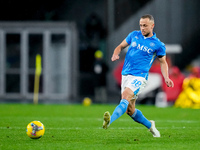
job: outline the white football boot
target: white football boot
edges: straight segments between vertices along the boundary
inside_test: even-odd
[[[110,117],[111,117],[109,112],[107,110],[104,114],[103,128],[106,129],[109,127],[110,123]]]
[[[156,129],[155,125],[155,121],[151,120],[150,119],[151,124],[151,128],[149,130],[153,135],[153,137],[160,137],[161,136],[159,131]]]

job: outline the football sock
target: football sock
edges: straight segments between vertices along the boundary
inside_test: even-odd
[[[145,126],[146,126],[149,130],[151,126],[151,122],[147,119],[145,118],[141,111],[135,108],[135,111],[132,116],[130,116],[133,120],[144,125]]]
[[[111,116],[110,124],[121,116],[126,112],[129,102],[125,99],[122,99],[120,102],[120,103],[115,109],[112,115]]]

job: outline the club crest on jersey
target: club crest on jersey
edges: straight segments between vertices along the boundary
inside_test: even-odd
[[[151,42],[150,45],[152,47],[156,46],[155,45],[155,43]]]

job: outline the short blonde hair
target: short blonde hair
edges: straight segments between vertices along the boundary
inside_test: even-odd
[[[148,19],[154,23],[154,17],[152,15],[148,14],[144,15],[141,17],[141,19],[150,18]]]

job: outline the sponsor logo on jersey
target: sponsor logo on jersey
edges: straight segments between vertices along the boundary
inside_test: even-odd
[[[136,39],[139,39],[138,36],[135,36]]]
[[[136,41],[135,43],[134,41],[132,44],[132,47],[136,47],[137,45]]]
[[[149,54],[153,52],[153,49],[150,48],[146,46],[138,44],[137,47],[137,49],[141,50],[148,53]]]

